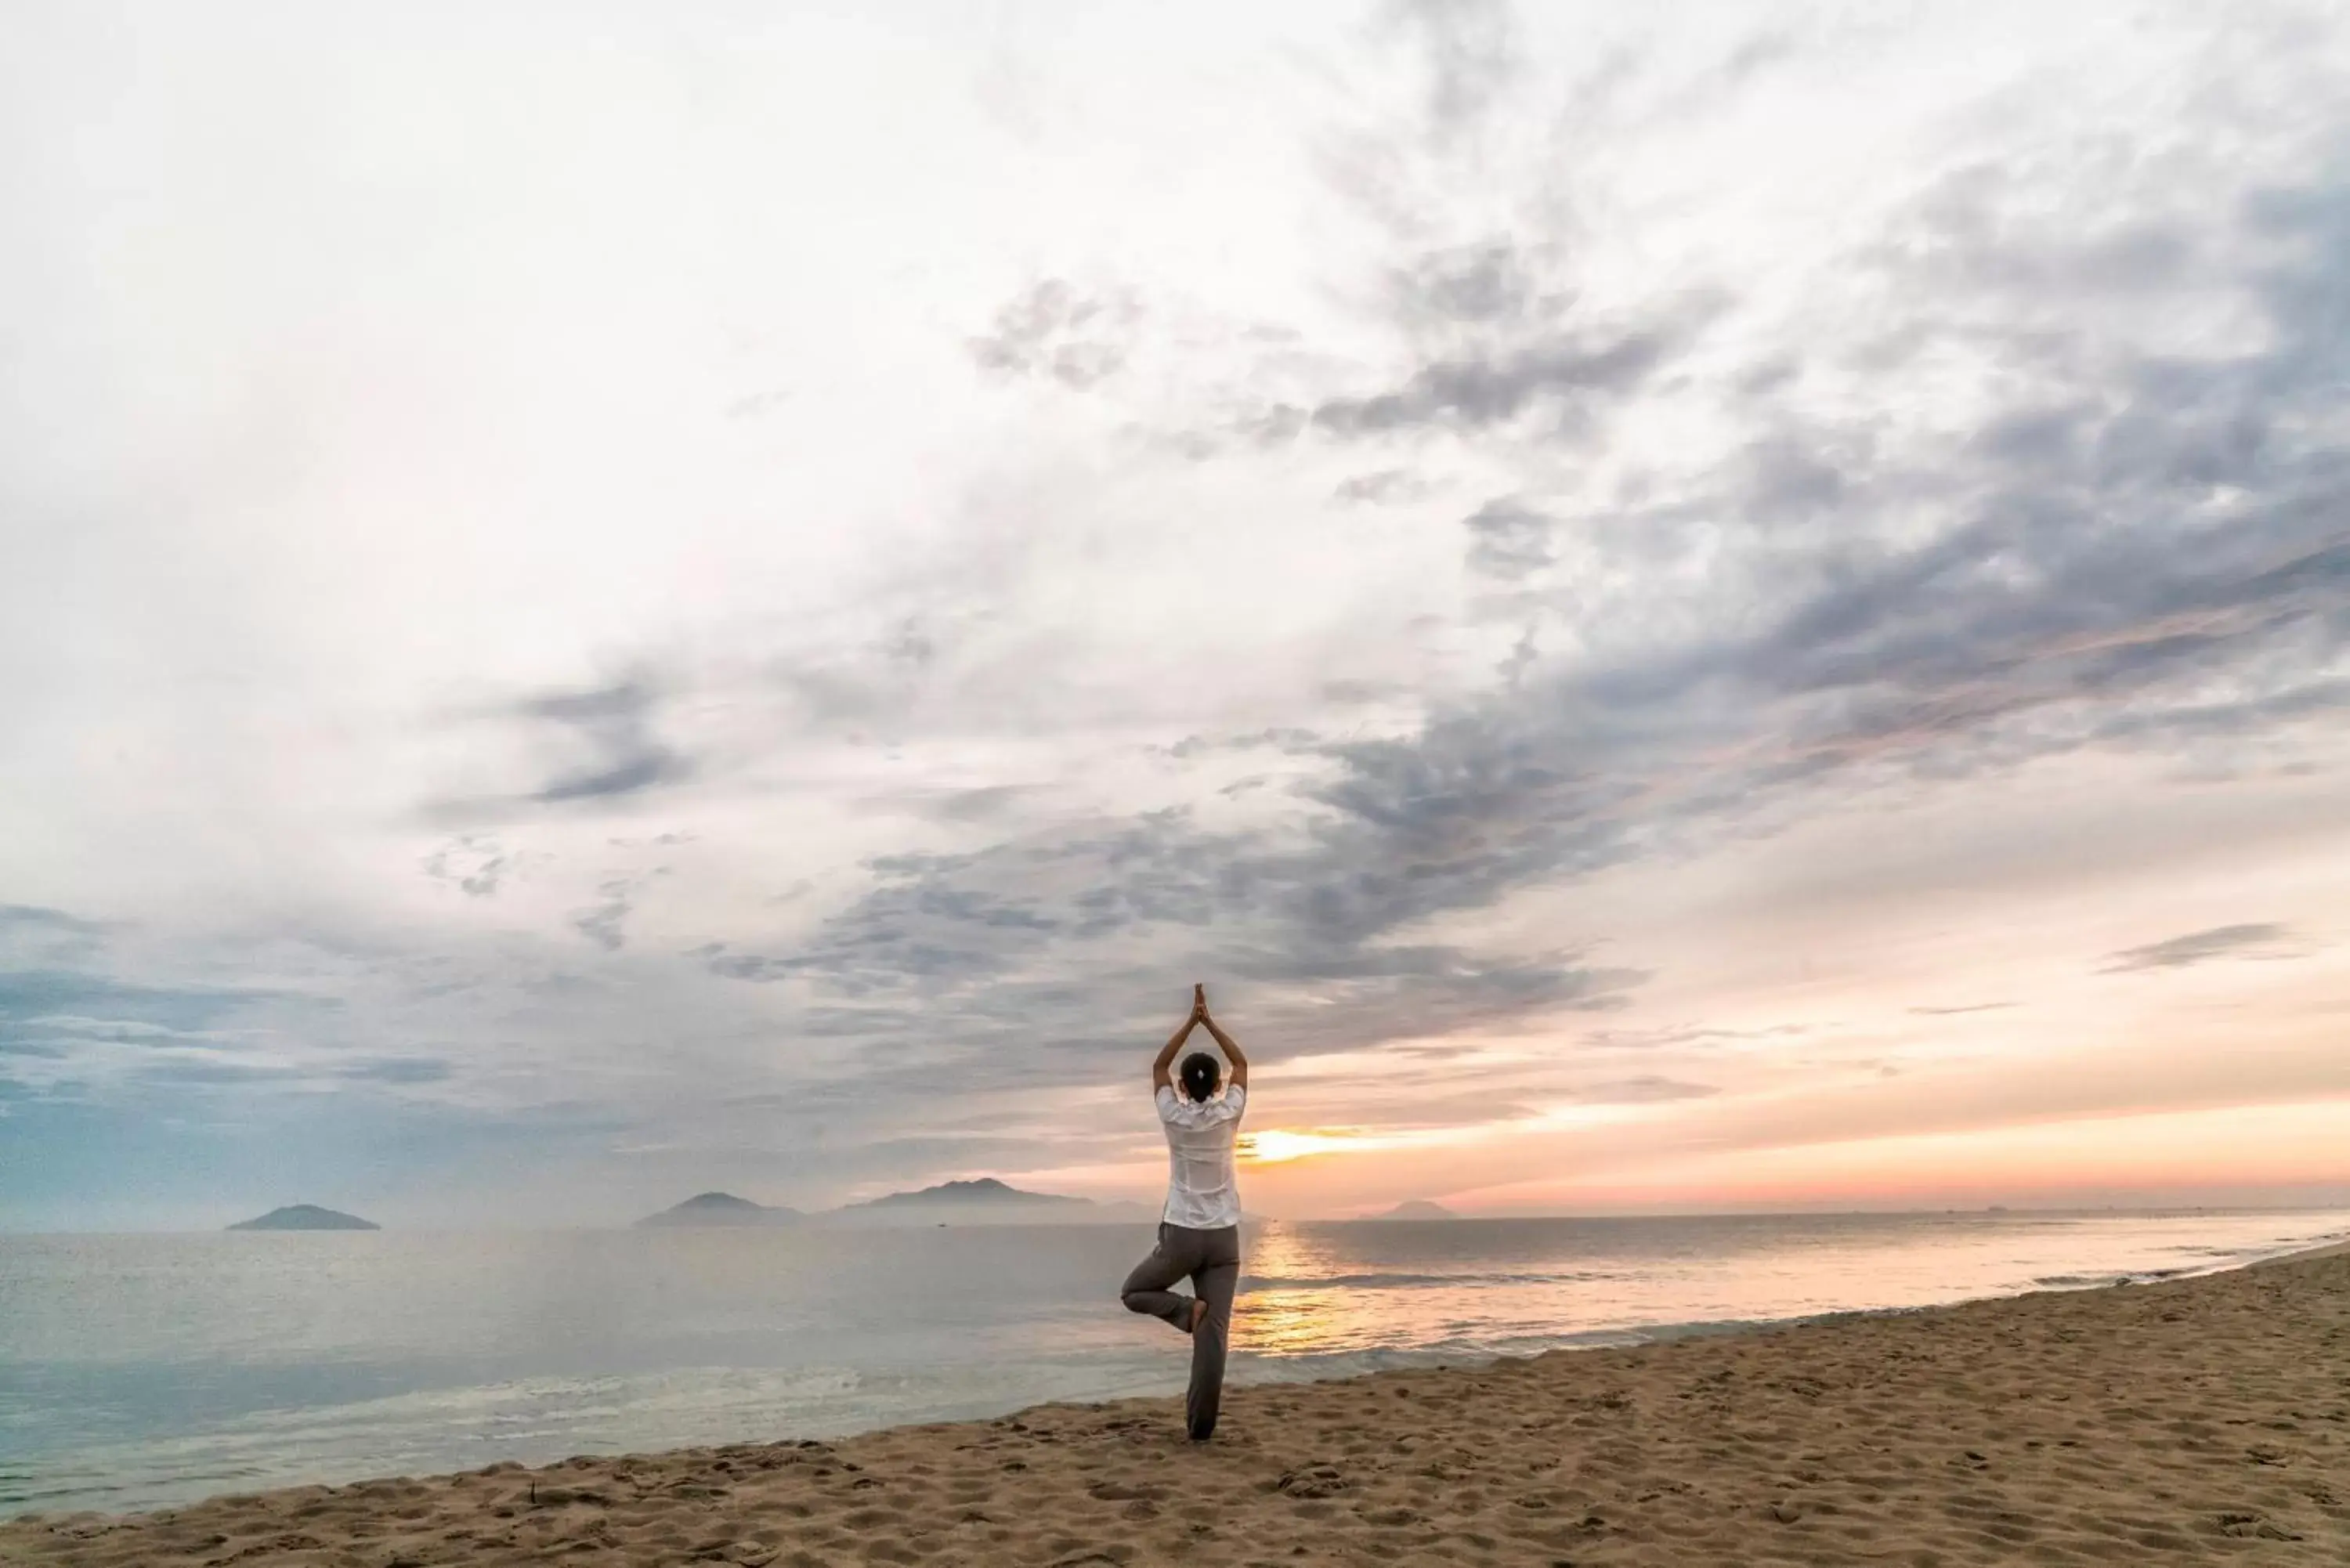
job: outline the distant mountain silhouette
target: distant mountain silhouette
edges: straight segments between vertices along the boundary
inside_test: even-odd
[[[896,1192],[863,1203],[843,1206],[847,1209],[868,1210],[924,1205],[1055,1206],[1091,1205],[1086,1199],[1020,1190],[993,1177],[967,1180],[952,1180],[912,1192]]]
[[[945,1224],[949,1225],[1128,1222],[1151,1218],[1151,1211],[1132,1202],[1098,1203],[1086,1199],[1019,1189],[993,1177],[965,1180],[952,1180],[915,1191],[899,1192],[832,1210],[824,1218],[847,1225]]]
[[[636,1222],[638,1228],[678,1228],[762,1226],[789,1223],[804,1218],[799,1211],[786,1207],[767,1207],[723,1191],[703,1192]]]
[[[1023,1190],[993,1177],[964,1180],[952,1180],[918,1190],[895,1192],[867,1201],[806,1214],[789,1208],[764,1206],[726,1192],[704,1192],[635,1223],[638,1228],[751,1227],[796,1223],[867,1226],[1019,1224],[1097,1224],[1149,1222],[1158,1219],[1158,1210],[1129,1200],[1098,1202],[1082,1198]]]
[[[276,1209],[262,1216],[225,1227],[230,1231],[380,1231],[378,1224],[352,1215],[308,1204],[297,1204]]]
[[[1414,1199],[1403,1202],[1382,1213],[1368,1217],[1377,1220],[1451,1220],[1460,1218],[1454,1212],[1433,1201]]]

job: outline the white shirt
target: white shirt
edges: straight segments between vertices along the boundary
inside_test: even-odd
[[[1243,1085],[1230,1085],[1206,1101],[1193,1101],[1170,1085],[1159,1087],[1155,1099],[1170,1147],[1170,1188],[1162,1219],[1168,1223],[1189,1229],[1214,1229],[1237,1225],[1242,1218],[1234,1164],[1236,1127],[1245,1106],[1246,1092]]]

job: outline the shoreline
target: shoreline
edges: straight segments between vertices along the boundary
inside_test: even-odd
[[[723,1444],[810,1438],[835,1442],[898,1428],[995,1419],[1045,1403],[1080,1404],[1149,1397],[1166,1383],[1156,1376],[1069,1377],[1041,1363],[1028,1378],[1004,1381],[993,1399],[900,1403],[900,1408],[867,1414],[767,1411],[754,1398],[738,1402],[716,1372],[703,1376],[706,1408],[732,1415],[663,1432],[575,1433],[569,1441],[487,1445],[487,1453],[411,1441],[386,1445],[375,1456],[309,1457],[299,1425],[278,1432],[272,1456],[220,1450],[173,1482],[144,1480],[144,1457],[134,1445],[111,1454],[103,1448],[67,1456],[71,1467],[45,1476],[46,1467],[0,1467],[0,1518],[132,1517],[182,1509],[228,1496],[242,1497],[312,1486],[348,1487],[386,1476],[469,1474],[493,1463],[537,1467],[581,1457],[625,1458],[696,1450]],[[1553,1354],[1627,1349],[1683,1340],[1731,1337],[1818,1323],[1939,1310],[1976,1301],[2204,1277],[2350,1243],[2350,1227],[2224,1250],[2199,1247],[2163,1249],[2207,1254],[2184,1262],[2141,1262],[2070,1273],[2054,1256],[2036,1260],[2051,1272],[1970,1292],[1952,1279],[1937,1296],[1701,1318],[1641,1318],[1488,1339],[1433,1338],[1415,1343],[1275,1354],[1241,1349],[1232,1366],[1229,1386],[1274,1387],[1328,1383],[1392,1373],[1481,1367]],[[1295,1283],[1279,1278],[1261,1282],[1269,1288]]]
[[[1462,1366],[1233,1386],[1214,1442],[1185,1443],[1173,1398],[1044,1405],[990,1420],[883,1428],[828,1442],[742,1444],[235,1495],[140,1515],[26,1515],[0,1524],[0,1559],[74,1564],[486,1564],[564,1559],[631,1568],[698,1557],[750,1568],[866,1561],[1151,1563],[1248,1556],[1307,1562],[1452,1556],[1495,1563],[1795,1562],[1856,1556],[1944,1562],[2234,1557],[2283,1563],[2350,1562],[2350,1242],[2338,1241],[2153,1283],[2052,1289],[1931,1307],[1851,1313]]]

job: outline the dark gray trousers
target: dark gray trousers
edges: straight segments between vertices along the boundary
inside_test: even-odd
[[[1206,1301],[1209,1309],[1193,1337],[1191,1366],[1186,1402],[1187,1427],[1193,1440],[1203,1440],[1211,1435],[1218,1417],[1231,1318],[1241,1260],[1238,1227],[1197,1230],[1160,1223],[1156,1248],[1130,1272],[1122,1288],[1122,1299],[1129,1310],[1159,1317],[1181,1330],[1189,1324],[1194,1299]],[[1167,1288],[1188,1274],[1192,1282],[1192,1296],[1172,1293]]]

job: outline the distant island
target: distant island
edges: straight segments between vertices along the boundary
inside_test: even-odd
[[[800,1223],[844,1227],[1017,1224],[1090,1224],[1147,1221],[1156,1218],[1156,1211],[1134,1201],[1098,1202],[1082,1198],[1024,1190],[990,1176],[968,1180],[952,1180],[914,1191],[902,1191],[824,1211],[807,1214],[789,1208],[764,1206],[726,1192],[705,1192],[635,1223],[639,1228],[750,1227]]]
[[[307,1204],[297,1204],[276,1209],[264,1215],[225,1227],[230,1231],[375,1231],[382,1228],[374,1222],[346,1213]]]
[[[1020,1189],[992,1177],[965,1180],[951,1180],[915,1191],[892,1193],[864,1202],[843,1206],[822,1218],[844,1225],[897,1225],[1076,1224],[1126,1221],[1149,1215],[1139,1205],[1125,1202],[1105,1204],[1080,1198]]]
[[[1415,1199],[1403,1202],[1386,1211],[1367,1218],[1383,1220],[1432,1220],[1459,1219],[1459,1215],[1434,1201]]]
[[[637,1228],[681,1228],[764,1226],[795,1222],[804,1218],[798,1210],[785,1207],[768,1207],[725,1192],[710,1191],[694,1196],[665,1210],[636,1221]]]
[[[936,1206],[951,1208],[1091,1206],[1089,1200],[1067,1196],[1027,1191],[1016,1189],[993,1177],[966,1180],[951,1180],[918,1190],[896,1192],[860,1203],[845,1205],[839,1213]]]

